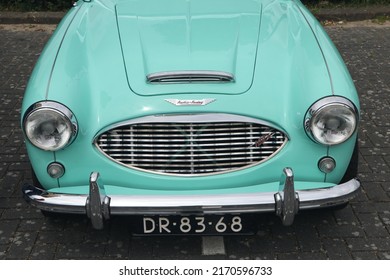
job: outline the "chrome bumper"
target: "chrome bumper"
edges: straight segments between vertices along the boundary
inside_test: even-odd
[[[27,184],[23,188],[23,195],[28,202],[40,209],[53,212],[77,214],[87,214],[91,221],[94,228],[102,230],[105,220],[109,219],[111,215],[151,215],[198,214],[247,213],[275,212],[281,218],[284,225],[291,225],[298,210],[327,207],[343,204],[355,197],[360,189],[360,183],[356,178],[345,183],[328,188],[295,191],[293,171],[286,167],[283,171],[279,189],[277,193],[266,192],[238,194],[212,195],[187,195],[165,196],[123,196],[119,195],[107,196],[98,172],[91,173],[89,183],[89,195],[79,195],[51,193]]]

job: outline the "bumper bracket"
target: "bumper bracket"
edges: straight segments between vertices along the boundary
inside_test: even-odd
[[[96,229],[103,229],[104,225],[104,219],[108,220],[110,216],[109,206],[110,204],[110,197],[106,196],[105,190],[102,181],[98,172],[94,172],[90,175],[89,186],[89,195],[86,201],[86,212],[87,216],[91,219],[92,226]]]
[[[285,168],[282,173],[281,180],[279,186],[279,192],[275,194],[275,201],[276,213],[282,220],[283,225],[288,226],[292,225],[294,218],[297,213],[299,209],[299,198],[298,193],[295,192],[294,181],[294,177],[293,172],[291,168]]]

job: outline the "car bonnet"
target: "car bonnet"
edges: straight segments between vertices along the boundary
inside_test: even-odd
[[[260,1],[248,0],[217,0],[213,1],[205,0],[194,1],[182,0],[171,0],[167,6],[164,1],[154,0],[142,1],[120,1],[116,7],[116,12],[124,62],[126,69],[129,86],[136,93],[142,95],[149,95],[171,93],[212,93],[239,94],[245,92],[251,87],[254,72],[258,42],[262,7]],[[163,78],[154,82],[146,77],[155,75]],[[180,80],[163,79],[173,74],[174,78],[179,76]]]

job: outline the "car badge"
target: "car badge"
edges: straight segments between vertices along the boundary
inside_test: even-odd
[[[177,106],[205,106],[217,100],[215,99],[209,99],[191,100],[173,99],[165,99],[165,101]]]
[[[265,143],[267,141],[275,134],[275,131],[270,131],[267,135],[260,137],[257,141],[253,142],[250,146],[259,147]]]

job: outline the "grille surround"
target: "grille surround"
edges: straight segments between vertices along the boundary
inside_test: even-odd
[[[289,141],[286,133],[266,122],[255,119],[237,115],[225,114],[190,114],[188,115],[164,115],[150,116],[119,123],[102,130],[95,138],[94,143],[98,150],[104,155],[115,162],[123,166],[140,171],[163,175],[178,176],[207,176],[232,172],[248,168],[262,163],[274,157],[285,145]]]

